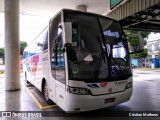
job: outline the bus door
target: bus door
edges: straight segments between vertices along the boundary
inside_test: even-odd
[[[51,29],[51,33],[49,34],[52,34],[50,41],[50,49],[51,55],[50,53],[51,59],[51,69],[52,77],[54,80],[55,81],[50,84],[54,84],[55,88],[55,96],[56,100],[54,100],[58,106],[59,106],[64,110],[65,110],[66,102],[66,98],[65,94],[66,84],[65,67],[64,60],[64,52],[62,50],[63,43],[62,30],[62,26],[59,26],[60,21],[60,17],[57,21],[56,18],[58,19],[59,15],[52,21]]]
[[[56,94],[57,104],[64,109],[65,109],[65,104],[66,98],[65,94],[66,82],[65,72],[64,59],[64,55],[62,51],[62,45],[63,47],[62,38],[62,32],[61,35],[60,33],[56,39],[55,44],[55,68],[54,66],[55,70],[54,68],[55,72],[55,74],[54,78],[55,76],[56,90]]]

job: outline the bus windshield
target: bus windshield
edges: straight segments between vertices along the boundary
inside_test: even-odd
[[[74,14],[74,10],[73,12],[68,12],[68,14],[66,10],[66,13],[64,13],[64,21],[67,22],[71,22],[72,24],[72,46],[68,51],[68,56],[69,76],[69,80],[78,80],[88,82],[114,81],[119,80],[123,80],[129,78],[132,74],[131,75],[130,60],[128,54],[128,45],[127,41],[119,24],[117,21],[104,17],[101,16],[81,13],[81,12]]]

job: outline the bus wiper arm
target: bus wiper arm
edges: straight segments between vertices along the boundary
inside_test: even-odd
[[[93,74],[92,79],[98,79],[99,74],[102,62],[102,57],[104,59],[104,63],[106,63],[104,50],[103,49],[102,44],[98,35],[97,39],[100,45],[101,49],[100,57],[98,61],[97,60],[96,64]]]
[[[98,79],[99,74],[102,62],[102,54],[104,53],[101,52],[99,60],[96,62],[96,64],[93,74],[92,79]]]
[[[101,52],[103,56],[104,62],[105,63],[106,63],[105,54],[105,53],[102,46],[102,41],[101,43],[100,39],[98,35],[97,39],[99,43],[101,48]],[[104,46],[105,46],[105,45],[104,44]]]

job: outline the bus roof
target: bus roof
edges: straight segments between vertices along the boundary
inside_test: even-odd
[[[79,13],[91,15],[96,16],[103,17],[114,21],[118,21],[117,20],[110,18],[106,17],[106,16],[95,13],[88,12],[78,11],[80,10],[69,9],[63,8],[65,9],[61,9],[59,12],[55,13],[57,14],[50,18],[52,19],[49,20],[53,20],[57,15],[61,13],[68,12]]]

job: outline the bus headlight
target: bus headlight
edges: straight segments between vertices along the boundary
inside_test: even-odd
[[[130,82],[126,85],[126,89],[128,89],[132,87],[132,82]]]
[[[68,86],[67,90],[69,93],[81,95],[90,95],[91,94],[90,90],[89,90],[86,88],[72,87]]]

